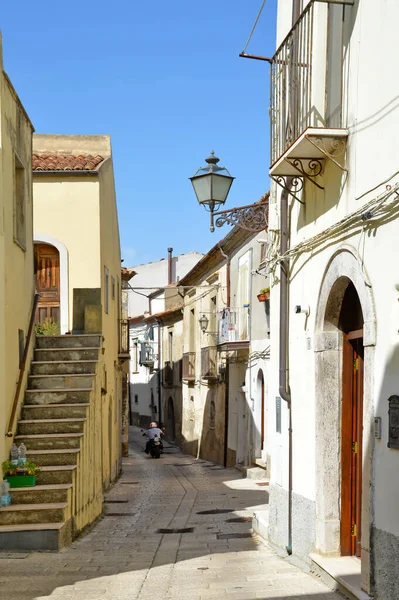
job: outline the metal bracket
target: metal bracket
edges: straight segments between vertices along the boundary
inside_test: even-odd
[[[325,189],[321,185],[317,183],[314,179],[320,175],[322,171],[323,167],[321,159],[311,158],[295,158],[291,159],[285,158],[286,162],[292,166],[296,170],[300,173],[301,177],[305,178],[321,190]]]
[[[221,227],[226,223],[232,226],[236,226],[249,232],[257,233],[266,229],[268,224],[268,201],[258,203],[216,212],[211,212],[210,219],[210,229],[212,233],[215,227]],[[216,217],[215,222],[214,217]]]
[[[339,138],[329,138],[330,151],[326,150],[324,138],[305,135],[306,140],[314,146],[318,150],[328,159],[332,161],[338,168],[345,172],[348,172],[348,168],[343,167],[335,158],[343,155],[346,149],[346,140]]]
[[[281,175],[275,176],[269,176],[281,187],[285,190],[296,200],[304,206],[305,202],[299,198],[296,194],[303,189],[303,179],[299,177],[285,176]],[[287,179],[290,179],[290,185],[287,184]]]

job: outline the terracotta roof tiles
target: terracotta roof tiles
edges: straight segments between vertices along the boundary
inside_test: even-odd
[[[101,155],[94,156],[90,155],[52,154],[42,153],[44,154],[32,154],[32,165],[33,171],[39,172],[52,171],[96,171],[101,162],[105,159]]]

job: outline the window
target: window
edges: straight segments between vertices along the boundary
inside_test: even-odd
[[[189,315],[189,351],[191,352],[195,352],[196,346],[196,331],[195,314],[195,310],[191,308]]]
[[[168,355],[170,363],[174,362],[173,361],[173,331],[169,331],[168,334]]]
[[[138,396],[136,393],[134,396],[134,403],[137,404],[138,404]]]
[[[266,259],[266,255],[267,245],[266,243],[261,243],[260,246],[260,263],[261,263]]]
[[[214,296],[210,298],[210,309],[211,315],[210,313],[209,331],[213,333],[216,333],[217,329],[217,298],[218,297]]]
[[[134,338],[132,345],[132,373],[138,373],[139,369],[138,370],[139,362],[139,355],[138,340]]]
[[[111,277],[111,295],[112,299],[115,299],[115,278],[113,277]]]
[[[14,240],[26,251],[26,195],[25,174],[25,170],[16,153],[14,156]]]
[[[104,267],[105,271],[105,283],[104,292],[105,296],[104,301],[105,313],[108,314],[109,312],[109,269],[106,267]]]

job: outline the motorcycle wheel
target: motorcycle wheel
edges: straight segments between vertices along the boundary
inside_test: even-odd
[[[160,457],[160,449],[157,447],[156,446],[153,450],[153,458],[155,458],[159,459]]]

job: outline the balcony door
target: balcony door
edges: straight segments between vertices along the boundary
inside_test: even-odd
[[[239,260],[238,279],[238,340],[249,340],[249,312],[248,310],[250,301],[249,296],[249,291],[250,287],[249,283],[250,271],[250,252],[246,252]]]

